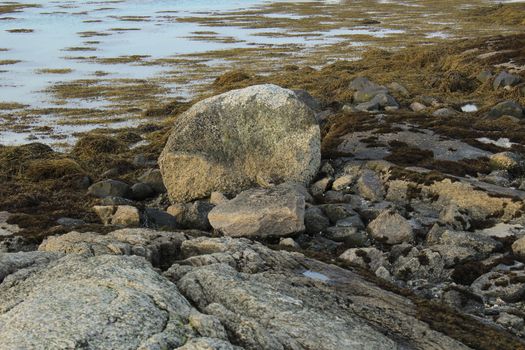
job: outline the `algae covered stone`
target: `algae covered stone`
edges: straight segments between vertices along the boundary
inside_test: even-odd
[[[167,143],[159,159],[162,176],[172,202],[185,202],[209,196],[214,191],[230,194],[236,194],[257,184],[280,183],[287,181],[310,182],[315,175],[320,164],[320,130],[312,110],[292,91],[270,84],[253,86],[229,92],[201,101],[177,118]]]

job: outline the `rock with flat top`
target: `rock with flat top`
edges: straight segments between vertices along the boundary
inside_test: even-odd
[[[238,237],[256,237],[285,236],[305,230],[304,222],[305,212],[305,196],[298,191],[294,191],[284,184],[266,189],[252,189],[243,192],[228,202],[218,205],[209,213],[208,218],[212,227],[227,236]]]

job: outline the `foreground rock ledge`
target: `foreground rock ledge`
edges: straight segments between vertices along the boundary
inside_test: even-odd
[[[254,186],[289,181],[308,183],[315,175],[320,164],[320,130],[312,110],[292,91],[268,84],[254,86],[229,92],[201,101],[177,118],[169,139],[159,159],[159,163],[165,185],[172,202],[185,202],[209,196],[213,190],[232,195]]]

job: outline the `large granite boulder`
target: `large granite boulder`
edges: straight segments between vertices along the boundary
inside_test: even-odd
[[[185,202],[209,196],[214,190],[227,194],[236,194],[257,184],[262,185],[292,181],[307,183],[314,177],[320,164],[320,130],[312,110],[292,91],[273,85],[259,85],[229,92],[201,101],[177,118],[169,139],[159,159],[160,170],[171,201],[176,202]]]

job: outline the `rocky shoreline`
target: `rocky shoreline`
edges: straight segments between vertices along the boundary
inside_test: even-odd
[[[155,110],[174,116],[173,128],[150,124],[111,135],[96,132],[83,136],[69,154],[55,152],[47,146],[35,143],[16,147],[0,145],[0,299],[0,348],[238,349],[525,349],[525,221],[523,200],[525,196],[525,68],[524,35],[512,35],[426,48],[415,55],[408,49],[397,54],[373,53],[359,62],[337,63],[319,70],[292,67],[278,76],[255,76],[237,71],[225,74],[212,86],[215,96],[188,104],[175,103]]]

